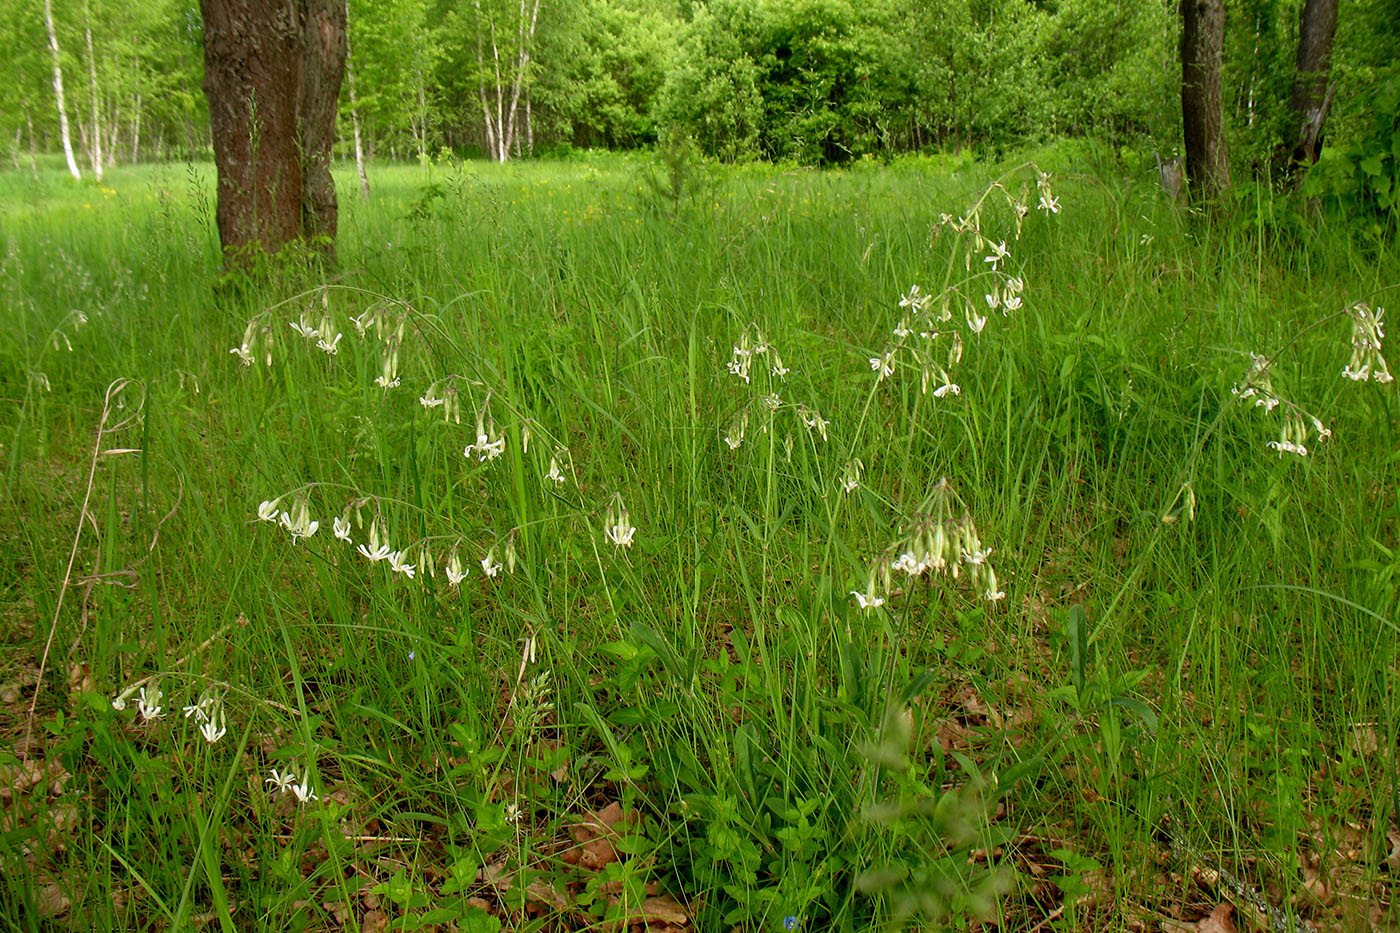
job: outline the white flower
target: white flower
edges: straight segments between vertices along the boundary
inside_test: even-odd
[[[249,346],[245,343],[229,350],[230,353],[237,356],[242,365],[247,366],[251,366],[253,359]]]
[[[308,770],[300,783],[297,783],[297,776],[294,770],[279,773],[276,769],[271,769],[271,778],[265,779],[265,783],[273,784],[276,792],[281,796],[291,792],[301,804],[319,799],[317,794],[310,789],[310,775]]]
[[[456,551],[453,551],[449,558],[445,568],[445,572],[450,586],[454,588],[458,586],[468,575],[468,570],[463,568],[459,557]]]
[[[480,562],[483,570],[489,578],[497,576],[502,568],[502,564],[496,559],[495,548],[493,545],[488,551],[486,555]]]
[[[998,292],[994,289],[990,294],[983,295],[990,310],[995,310],[1000,306],[1001,298]]]
[[[260,520],[274,522],[278,521],[278,512],[280,500],[276,499],[264,501],[259,505],[257,515]]]
[[[396,376],[392,378],[382,375],[375,380],[376,384],[382,388],[394,388],[400,386],[400,379]]]
[[[551,459],[549,472],[545,475],[545,479],[549,480],[558,485],[563,485],[566,481],[565,477],[561,473],[557,458],[553,457]]]
[[[985,326],[987,320],[987,316],[978,316],[969,312],[967,319],[967,323],[970,330],[975,334],[979,334]]]
[[[418,401],[425,408],[430,409],[444,405],[445,399],[436,396],[433,389],[431,387]]]
[[[899,303],[901,307],[910,308],[912,312],[916,314],[921,313],[932,299],[932,295],[923,295],[919,286],[916,284],[911,286],[907,294],[902,297]]]
[[[630,548],[632,535],[637,534],[637,528],[627,523],[627,514],[625,510],[615,525],[611,525],[603,530],[603,534],[608,535],[608,541],[611,541],[620,548]]]
[[[1018,294],[1024,289],[1024,283],[1022,278],[1018,277],[1007,277],[1004,283],[1004,288],[1007,294],[1013,295]]]
[[[882,381],[894,373],[894,362],[895,350],[891,350],[884,353],[881,357],[871,358],[869,360],[872,370],[879,373],[877,381]]]
[[[776,365],[774,365],[771,371],[772,375],[781,379],[791,372],[790,368],[783,366],[780,359],[778,359]]]
[[[630,522],[629,514],[619,495],[615,494],[608,507],[605,518],[605,537],[619,548],[630,548],[636,529]]]
[[[162,702],[163,695],[157,682],[153,682],[150,686],[140,688],[138,700],[138,711],[143,720],[148,721],[162,717],[163,712]]]
[[[865,593],[858,591],[851,591],[851,595],[855,598],[859,608],[867,611],[883,605],[885,601],[884,598],[869,593]]]
[[[289,326],[296,331],[302,336],[308,339],[314,339],[320,336],[318,330],[307,323],[303,313],[296,322],[289,322]]]
[[[280,772],[274,767],[270,772],[271,776],[265,780],[265,783],[273,784],[275,790],[279,795],[289,792],[296,782],[296,774],[291,770],[284,772]]]
[[[775,411],[779,409],[783,403],[779,393],[773,393],[763,397],[763,401],[769,409]]]
[[[911,576],[919,576],[933,565],[926,560],[917,558],[912,551],[906,551],[891,565],[893,570],[902,571]]]
[[[351,527],[350,523],[347,519],[340,517],[334,517],[332,526],[334,537],[349,543],[353,543],[350,533]]]
[[[1281,454],[1285,452],[1293,453],[1302,456],[1307,456],[1308,451],[1306,447],[1302,444],[1285,438],[1277,441],[1272,441],[1268,442],[1268,446],[1276,450]]]
[[[933,391],[934,398],[942,398],[949,394],[960,395],[960,387],[952,383],[945,383]]]
[[[356,317],[351,319],[360,337],[364,337],[367,330],[374,326],[375,314],[374,309],[368,309]]]
[[[997,269],[1000,262],[1006,258],[1009,254],[1005,241],[994,243],[987,242],[989,254],[984,257],[984,262],[989,263],[993,270]]]
[[[474,453],[478,455],[478,461],[494,460],[504,452],[505,446],[505,437],[493,437],[495,425],[491,425],[491,434],[484,432],[479,432],[475,443],[467,446],[464,450],[464,456],[470,459]]]
[[[208,744],[212,744],[216,742],[225,735],[227,731],[221,712],[217,721],[211,719],[210,721],[202,723],[199,728],[201,734]]]
[[[1039,209],[1053,213],[1058,213],[1060,209],[1059,198],[1050,196],[1047,192],[1042,192],[1040,196],[1038,207]]]
[[[329,355],[336,355],[338,352],[338,344],[343,335],[337,332],[334,338],[328,342],[323,338],[317,340],[317,348],[323,351]]]
[[[736,436],[726,434],[723,439],[731,450],[736,449],[742,444],[744,438],[742,434]]]
[[[403,574],[412,580],[415,574],[415,565],[406,562],[407,556],[405,551],[394,551],[388,557],[391,570]]]
[[[308,538],[314,535],[319,527],[319,522],[311,519],[306,501],[302,500],[294,506],[296,512],[294,516],[291,512],[283,511],[279,518],[279,522],[291,535],[294,543],[301,538]]]
[[[1017,310],[1022,306],[1023,300],[1019,295],[1009,294],[1004,298],[1003,309],[1003,313]]]
[[[365,544],[360,544],[357,549],[364,556],[371,561],[375,562],[386,559],[393,553],[388,545],[381,544],[371,551]]]

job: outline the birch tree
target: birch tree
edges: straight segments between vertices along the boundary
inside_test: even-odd
[[[476,17],[476,37],[477,88],[487,149],[495,161],[503,162],[520,153],[520,136],[523,130],[528,149],[533,142],[533,129],[530,118],[529,81],[533,46],[541,0],[502,0],[498,2],[473,0]],[[522,117],[522,91],[524,104]]]
[[[52,0],[44,0],[45,21],[49,45],[52,55],[53,86],[56,99],[60,125],[61,140],[69,171],[74,178],[80,180],[82,176],[73,152],[62,77],[61,56],[52,10]]]

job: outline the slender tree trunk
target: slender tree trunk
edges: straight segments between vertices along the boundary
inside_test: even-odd
[[[140,136],[141,126],[141,96],[136,94],[134,104],[134,114],[132,134],[131,155],[130,161],[134,164],[138,161],[139,155]]]
[[[330,167],[337,100],[345,66],[346,0],[201,0],[204,26],[205,84],[218,176],[217,223],[226,260],[247,265],[250,250],[273,252],[290,241],[306,240],[332,258],[338,213]]]
[[[347,30],[346,49],[346,76],[352,121],[354,148],[357,172],[361,186],[362,198],[368,200],[370,196],[370,187],[366,173],[360,116],[358,112],[353,67],[353,58]]]
[[[1223,99],[1221,78],[1224,30],[1224,0],[1181,0],[1183,27],[1181,42],[1183,131],[1189,189],[1194,199],[1211,199],[1230,186],[1227,149],[1223,124]]]
[[[38,173],[37,160],[37,147],[33,124],[32,114],[26,109],[26,120],[28,136],[31,171],[33,175],[37,177]]]
[[[89,157],[94,177],[100,182],[103,176],[102,131],[100,119],[100,101],[92,38],[89,5],[84,3],[84,27],[90,84],[89,90],[90,98],[90,115],[92,131],[90,135]]]
[[[1306,0],[1301,16],[1300,35],[1295,64],[1295,72],[1290,96],[1291,138],[1284,139],[1274,157],[1275,176],[1287,187],[1295,187],[1301,176],[1301,170],[1316,163],[1321,153],[1323,129],[1335,92],[1335,85],[1329,85],[1331,52],[1337,24],[1338,0]]]
[[[51,0],[45,0],[44,8],[47,32],[53,61],[53,83],[59,115],[61,140],[69,170],[75,179],[81,179],[81,172],[77,164],[73,151],[65,100],[60,60],[60,52],[54,24]]]

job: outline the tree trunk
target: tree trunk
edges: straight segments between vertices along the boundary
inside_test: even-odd
[[[365,168],[364,154],[360,116],[358,112],[351,50],[347,31],[346,52],[346,77],[352,122],[354,149],[357,173],[360,181],[362,198],[368,200],[370,196],[370,188]]]
[[[90,111],[92,127],[89,155],[94,176],[98,181],[102,180],[103,172],[102,133],[100,118],[100,103],[91,27],[89,6],[85,2],[84,6],[86,47],[90,82]]]
[[[45,0],[44,8],[47,32],[53,61],[53,83],[59,115],[61,140],[69,170],[75,179],[81,179],[81,172],[77,164],[73,151],[65,100],[60,61],[60,52],[54,25],[51,0]]]
[[[1284,139],[1275,155],[1274,164],[1276,177],[1287,187],[1295,187],[1300,177],[1300,170],[1316,163],[1321,153],[1323,127],[1332,102],[1335,86],[1329,86],[1330,59],[1337,23],[1338,7],[1337,0],[1306,0],[1301,17],[1299,43],[1290,100],[1292,138]]]
[[[247,266],[251,251],[275,252],[286,243],[304,239],[333,259],[337,217],[335,192],[329,169],[338,96],[345,66],[347,0],[202,0],[206,73],[204,88],[210,107],[210,123],[218,172],[217,223],[226,260]]]
[[[1224,0],[1181,0],[1183,27],[1181,42],[1183,131],[1188,183],[1193,200],[1210,200],[1230,186],[1227,149],[1223,124],[1222,66],[1224,30]]]
[[[131,156],[130,162],[134,164],[138,161],[139,153],[141,122],[141,98],[138,93],[135,98],[134,107],[134,115],[132,133]]]

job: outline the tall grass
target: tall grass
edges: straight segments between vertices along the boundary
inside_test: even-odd
[[[4,243],[0,359],[5,634],[0,915],[12,927],[317,929],[372,923],[469,929],[693,925],[708,930],[963,924],[990,914],[1005,926],[1116,929],[1166,916],[1192,921],[1219,902],[1349,927],[1387,909],[1396,862],[1396,447],[1393,385],[1344,381],[1353,301],[1394,302],[1395,249],[1250,192],[1214,223],[1185,215],[1139,180],[1074,174],[1068,149],[1037,153],[1062,210],[1039,212],[1032,170],[927,159],[839,172],[699,168],[679,203],[658,195],[639,160],[379,168],[369,202],[343,176],[338,267],[286,264],[260,284],[220,270],[208,167],[116,169],[102,187],[0,174]],[[896,352],[912,286],[955,299],[936,346],[960,334],[962,359],[936,358],[958,394],[923,392],[912,343]],[[1001,191],[986,200],[979,231],[1010,250],[999,273],[1024,280],[1023,305],[971,332],[963,310],[997,280],[966,214],[997,177],[1031,208],[1020,237]],[[888,569],[935,528],[980,539],[919,577]],[[1293,404],[1322,421],[1305,457],[1271,450]],[[1275,411],[1241,398],[1254,352],[1269,357]],[[988,548],[1003,598],[988,583],[967,549]]]

